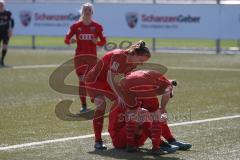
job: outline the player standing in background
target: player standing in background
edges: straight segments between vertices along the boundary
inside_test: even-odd
[[[12,15],[10,11],[5,10],[5,2],[4,0],[0,0],[0,47],[1,45],[1,41],[3,41],[2,46],[2,54],[0,62],[0,66],[5,66],[4,60],[7,53],[8,45],[9,40],[12,35],[12,30],[14,26],[14,22],[10,15]]]
[[[107,147],[103,144],[101,135],[103,127],[104,117],[105,112],[106,108],[106,102],[105,97],[110,98],[108,99],[113,100],[118,97],[119,97],[117,91],[115,90],[113,82],[115,77],[120,75],[124,75],[130,72],[134,69],[139,65],[143,63],[149,59],[151,55],[149,49],[145,45],[145,41],[139,41],[139,42],[131,46],[126,50],[118,49],[107,52],[96,65],[91,71],[89,71],[86,77],[87,89],[88,94],[92,99],[96,106],[93,122],[93,126],[95,135],[95,149],[107,149]],[[109,97],[110,94],[113,97]]]
[[[82,110],[79,112],[86,112],[87,110],[86,96],[83,96],[87,94],[81,94],[85,92],[87,91],[82,91],[85,85],[84,81],[83,83],[84,75],[86,74],[85,69],[81,68],[85,65],[89,66],[90,64],[88,64],[80,63],[80,59],[82,58],[82,55],[92,55],[96,57],[97,57],[97,46],[101,46],[105,45],[106,41],[106,39],[104,35],[103,34],[103,27],[98,23],[92,19],[93,11],[93,5],[90,3],[86,3],[81,6],[80,13],[81,11],[81,17],[79,21],[73,24],[70,28],[70,29],[65,38],[65,44],[69,45],[76,42],[77,43],[77,47],[75,51],[74,63],[75,65],[76,73],[79,79],[79,93],[80,99],[82,106]],[[95,65],[91,63],[91,67],[87,68],[87,72]],[[74,38],[72,37],[75,36]]]

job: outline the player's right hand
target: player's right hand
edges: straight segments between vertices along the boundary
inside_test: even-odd
[[[64,42],[66,45],[70,45],[70,40],[69,39],[65,39]]]

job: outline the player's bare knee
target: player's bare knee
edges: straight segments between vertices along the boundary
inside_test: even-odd
[[[96,109],[100,109],[106,106],[106,102],[104,97],[102,96],[98,96],[94,98],[94,102],[96,106]]]

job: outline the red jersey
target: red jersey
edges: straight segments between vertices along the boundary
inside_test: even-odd
[[[70,41],[73,36],[77,37],[76,38],[77,46],[76,51],[76,55],[79,54],[90,54],[97,55],[96,46],[102,46],[106,43],[106,39],[103,35],[103,30],[102,26],[98,23],[94,21],[93,21],[88,25],[86,25],[82,22],[84,21],[78,21],[71,26],[70,29],[65,38],[65,42],[66,44],[70,44]],[[97,44],[93,43],[92,40],[93,38],[97,38],[96,39],[100,38],[100,41],[97,42]]]
[[[127,56],[126,51],[118,49],[107,52],[105,55],[104,55],[99,63],[95,66],[93,70],[89,72],[91,74],[88,76],[92,77],[96,77],[96,80],[106,82],[107,80],[108,71],[112,71],[113,73],[120,74],[124,74],[128,73],[134,69],[135,67],[136,69],[136,64],[130,63],[127,62]]]
[[[158,91],[158,95],[163,94],[165,94],[164,93],[168,87],[172,87],[172,85],[170,81],[164,76],[160,73],[156,71],[150,70],[140,70],[129,73],[124,79],[123,78],[120,82],[121,87],[126,91],[132,91],[136,93],[138,94],[136,95],[142,95],[143,99],[145,96],[145,98],[149,96],[150,99],[151,95],[150,97],[151,94],[153,97],[157,96],[155,92],[154,91],[156,88]]]
[[[129,63],[127,60],[127,52],[123,50],[117,49],[106,53],[102,58],[87,74],[85,80],[86,84],[88,87],[87,93],[88,91],[89,96],[93,98],[99,95],[104,95],[110,99],[111,100],[112,100],[116,99],[116,95],[107,81],[108,77],[108,72],[111,71],[112,73],[119,74],[125,74],[131,71],[136,67],[136,63]]]

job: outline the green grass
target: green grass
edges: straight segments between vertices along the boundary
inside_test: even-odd
[[[72,114],[79,112],[80,104],[78,96],[58,93],[51,89],[49,85],[49,77],[55,68],[16,69],[8,68],[0,68],[0,114],[0,147],[4,146],[59,138],[83,135],[92,133],[92,121],[65,121],[58,119],[55,113],[56,104],[63,100],[71,99],[74,101],[71,107]],[[239,100],[240,94],[240,88],[239,83],[240,71],[198,70],[191,69],[198,67],[211,68],[219,68],[240,69],[240,55],[173,54],[161,54],[157,53],[152,56],[150,62],[159,63],[168,67],[167,77],[179,80],[179,85],[175,90],[174,98],[170,101],[168,111],[171,123],[240,114]],[[239,133],[239,119],[210,122],[199,125],[180,126],[172,128],[178,139],[190,142],[194,145],[193,150],[186,152],[181,152],[160,157],[166,159],[239,159],[240,140]],[[107,152],[94,152],[93,147],[93,139],[78,140],[40,146],[36,146],[32,148],[19,149],[8,151],[0,151],[0,159],[89,159],[153,159],[155,158],[145,152],[138,154],[126,154],[125,152],[113,150],[108,137],[104,137],[110,148]],[[11,66],[51,64],[60,64],[70,59],[73,56],[74,50],[63,51],[33,50],[16,50],[10,49],[5,63]],[[74,72],[67,78],[66,83],[77,85],[77,78]],[[190,67],[186,70],[176,69],[171,69],[171,67]],[[107,131],[107,117],[104,126],[104,131]],[[151,145],[149,141],[144,148],[150,148]],[[88,104],[93,108],[95,107],[90,103],[88,98]]]
[[[214,49],[215,47],[215,41],[213,40],[209,40],[183,39],[158,39],[160,38],[156,39],[156,46],[157,48],[162,47],[173,47],[180,48],[178,47],[185,48],[210,48]],[[35,39],[36,46],[51,47],[66,47],[64,43],[64,37],[58,37],[40,36],[36,36]],[[30,36],[14,36],[11,40],[10,45],[15,46],[31,46],[32,44],[32,37]],[[127,41],[131,41],[133,43],[137,42],[140,38],[119,37],[118,37],[111,37],[107,38],[108,43],[109,42],[114,42],[119,45],[121,42],[127,40]],[[236,40],[222,40],[221,43],[222,48],[237,47],[238,45]],[[152,46],[152,39],[150,38],[142,38],[151,48]]]
[[[113,159],[129,160],[136,159],[141,160],[145,159],[150,160],[158,159],[156,160],[180,160],[219,159],[239,159],[239,150],[240,142],[238,139],[240,138],[238,133],[240,132],[238,120],[226,120],[226,121],[206,123],[205,124],[173,127],[173,131],[177,134],[177,138],[187,141],[192,142],[194,145],[191,151],[179,151],[174,154],[170,154],[157,157],[154,157],[149,154],[149,149],[145,149],[140,152],[136,153],[127,153],[122,150],[116,150],[111,148],[106,151],[94,151],[92,148],[92,143],[93,139],[89,139],[70,141],[62,143],[54,144],[50,144],[43,146],[35,147],[27,149],[20,149],[9,152],[5,152],[1,155],[3,159],[20,159],[24,157],[25,160],[38,159],[46,159],[50,160],[59,159],[68,159],[66,160],[75,159],[87,160],[92,159],[98,159],[115,160]],[[111,140],[107,137],[105,137],[106,142],[110,148]],[[146,142],[145,148],[150,148],[151,146],[150,140]]]

